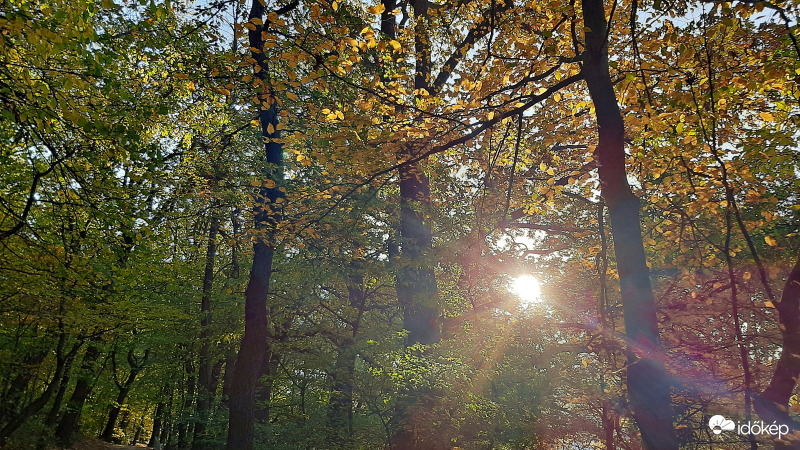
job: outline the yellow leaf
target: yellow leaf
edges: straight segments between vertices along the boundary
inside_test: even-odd
[[[768,308],[775,308],[775,306],[773,302],[771,301],[766,301],[765,303],[764,301],[764,306]]]
[[[255,17],[251,19],[250,18],[250,22],[254,23],[256,25],[262,25],[263,23],[262,19],[258,18],[259,17]]]
[[[773,121],[775,120],[772,114],[768,112],[762,112],[758,115],[765,121]]]
[[[269,134],[273,134],[275,131],[275,130],[274,126],[270,123],[267,127],[267,131]]]
[[[339,5],[337,1],[334,1],[332,4],[332,9],[333,7],[334,11],[337,11],[339,7]]]
[[[297,101],[299,100],[297,95],[291,92],[287,92],[287,97],[292,100]]]
[[[770,236],[765,236],[764,241],[770,246],[776,246],[777,244],[777,243],[776,239]]]
[[[372,14],[380,14],[384,12],[385,11],[385,7],[382,3],[375,6],[368,8],[367,11]]]
[[[751,272],[747,271],[743,273],[742,277],[744,280],[748,280],[751,279],[752,275]]]
[[[541,171],[545,171],[547,170],[547,166],[546,164],[542,162],[539,167]]]
[[[253,24],[248,22],[243,25],[250,30],[254,30],[256,29],[256,25]]]

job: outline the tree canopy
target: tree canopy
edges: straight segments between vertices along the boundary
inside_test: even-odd
[[[800,364],[800,156],[797,145],[800,98],[799,4],[794,1],[689,1],[357,0],[71,1],[12,0],[0,9],[0,448],[72,448],[87,441],[177,449],[331,449],[796,448],[800,439]]]

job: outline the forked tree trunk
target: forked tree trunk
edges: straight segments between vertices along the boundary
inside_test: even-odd
[[[118,394],[114,403],[110,411],[106,425],[100,437],[107,442],[113,441],[113,433],[115,426],[127,397],[130,392],[137,377],[143,368],[148,358],[149,350],[145,350],[145,355],[141,360],[137,361],[133,350],[130,350],[128,354],[128,362],[131,368],[129,373],[124,383],[118,386]]]
[[[678,448],[673,426],[670,391],[671,387],[663,362],[663,352],[659,337],[655,304],[641,235],[639,199],[633,194],[627,181],[625,162],[624,124],[617,102],[608,67],[607,24],[603,0],[584,0],[582,5],[585,24],[585,40],[586,46],[582,71],[596,111],[598,130],[597,154],[602,196],[608,208],[619,276],[626,331],[628,367],[627,372],[627,387],[631,406],[645,445],[652,449],[669,449]]]

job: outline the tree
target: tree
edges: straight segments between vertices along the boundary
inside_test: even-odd
[[[677,448],[673,427],[670,394],[671,385],[663,365],[663,356],[656,317],[656,311],[640,229],[639,200],[630,190],[625,169],[625,127],[620,113],[609,72],[608,59],[607,24],[603,1],[583,0],[586,47],[582,71],[595,107],[598,130],[597,154],[602,196],[608,208],[622,295],[628,349],[627,354],[629,363],[627,371],[628,391],[633,410],[645,444],[651,448]]]

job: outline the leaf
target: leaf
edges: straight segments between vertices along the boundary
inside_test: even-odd
[[[758,114],[760,115],[760,117],[765,121],[770,122],[775,120],[773,115],[771,113],[767,112],[762,112]]]
[[[385,6],[381,3],[379,4],[371,7],[366,10],[371,14],[382,14],[385,10]]]
[[[771,236],[765,236],[764,241],[770,246],[776,246],[777,244],[777,243],[776,239]]]

